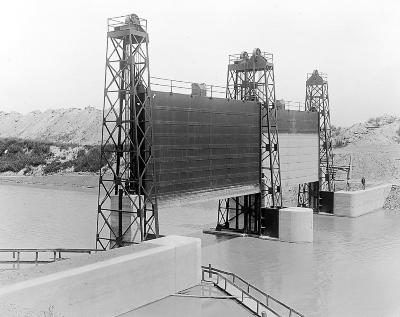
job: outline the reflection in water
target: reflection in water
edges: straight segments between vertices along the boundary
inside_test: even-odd
[[[400,271],[400,212],[381,210],[355,219],[327,216],[314,216],[314,243],[288,243],[250,238],[228,238],[202,234],[201,230],[215,224],[216,218],[216,202],[209,202],[185,207],[160,208],[160,225],[162,234],[177,234],[201,237],[203,246],[203,265],[210,263],[215,267],[234,272],[274,296],[309,316],[391,316],[400,311]],[[54,248],[59,247],[82,248],[91,248],[95,246],[97,195],[88,193],[43,189],[29,187],[0,185],[0,248]]]

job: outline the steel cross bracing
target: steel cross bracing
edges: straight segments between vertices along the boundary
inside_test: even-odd
[[[243,231],[247,233],[253,232],[257,233],[261,231],[260,210],[260,195],[247,195],[219,200],[218,209],[218,223],[217,228],[223,228],[238,232]]]
[[[261,147],[260,167],[261,171],[260,180],[260,202],[257,208],[247,209],[252,211],[256,223],[255,227],[259,231],[255,233],[261,234],[262,227],[261,224],[262,216],[259,208],[278,208],[282,206],[281,182],[279,152],[279,145],[277,123],[277,116],[275,104],[275,87],[273,58],[272,54],[262,53],[259,49],[255,49],[251,57],[245,52],[239,55],[231,55],[229,59],[226,96],[229,99],[256,101],[260,103],[261,121],[260,143]],[[233,219],[230,215],[233,209],[229,206],[237,205],[238,197],[219,201],[218,220],[217,228],[222,228],[229,229],[229,223],[227,219],[237,224],[238,220],[234,219],[236,214],[240,215],[242,214],[237,212],[235,207]],[[244,223],[243,231],[247,232],[252,231],[252,228],[246,227],[246,223]],[[247,200],[257,201],[257,198],[248,197]]]
[[[303,184],[299,184],[298,193],[298,206],[301,207],[308,207],[310,206],[309,197],[310,186],[309,183],[301,183]]]
[[[333,164],[332,141],[331,135],[330,112],[329,106],[328,83],[324,75],[319,74],[316,69],[312,74],[308,76],[306,83],[306,111],[317,111],[319,114],[319,162],[320,166],[319,173],[319,191],[334,191]]]
[[[280,170],[279,151],[279,146],[277,124],[277,115],[275,105],[275,87],[273,58],[272,54],[264,53],[256,49],[250,58],[246,53],[230,56],[227,80],[227,98],[231,99],[248,100],[254,100],[259,102],[261,107],[261,207],[281,207],[282,203]]]
[[[319,182],[309,182],[311,183],[307,183],[299,184],[298,193],[298,207],[304,207],[311,208],[318,213],[319,209]]]
[[[316,69],[312,74],[308,74],[306,84],[306,88],[305,111],[313,111],[319,113],[319,182],[300,184],[298,191],[298,206],[313,208],[314,212],[319,212],[321,207],[319,191],[326,191],[330,192],[334,191],[334,172],[332,146],[330,118],[328,88],[328,84],[326,79],[326,75],[318,73]]]
[[[140,242],[159,235],[158,228],[157,199],[154,175],[154,158],[152,154],[152,137],[150,83],[148,48],[147,22],[133,14],[126,16],[108,19],[107,46],[101,152],[102,168],[100,172],[99,183],[96,247],[100,249],[113,248]]]

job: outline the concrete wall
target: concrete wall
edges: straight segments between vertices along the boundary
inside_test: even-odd
[[[146,242],[136,246],[122,248],[86,256],[80,256],[72,259],[12,273],[0,275],[0,316],[9,315],[9,307],[16,307],[11,311],[21,312],[31,312],[36,316],[39,312],[49,311],[49,307],[54,306],[55,313],[60,316],[115,316],[149,303],[158,300],[176,292],[193,286],[199,283],[201,279],[201,244],[200,239],[177,236],[170,236]]]
[[[291,185],[295,185],[303,183],[318,181],[319,160],[318,145],[318,134],[304,133],[279,133],[280,156],[282,187],[284,188]]]
[[[339,191],[334,193],[334,214],[340,216],[353,217],[357,217],[375,210],[383,207],[386,199],[391,189],[391,184],[386,184],[384,185],[368,188],[366,190],[352,191]]]
[[[313,211],[311,208],[291,207],[279,209],[279,239],[283,241],[290,242],[313,242]]]

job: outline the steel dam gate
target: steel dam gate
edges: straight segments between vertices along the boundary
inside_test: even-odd
[[[259,159],[260,129],[260,107],[254,102],[248,102],[219,98],[152,91],[153,153],[155,157],[155,167],[158,198],[160,202],[167,200],[190,200],[226,197],[256,193],[260,191],[259,181],[260,169]]]
[[[191,84],[190,94],[173,93],[172,79],[170,85],[160,84],[169,92],[153,90],[151,84],[149,68],[147,22],[133,15],[109,19],[107,39],[106,76],[105,81],[101,157],[102,166],[99,183],[96,248],[106,249],[123,246],[159,237],[158,214],[159,203],[181,201],[186,202],[219,198],[217,230],[223,229],[268,234],[265,227],[269,214],[282,207],[280,148],[278,140],[278,121],[287,122],[287,129],[282,126],[282,140],[289,140],[282,148],[282,175],[291,182],[308,182],[317,180],[313,171],[318,159],[316,154],[308,161],[296,162],[293,157],[298,156],[297,145],[302,143],[302,150],[306,154],[317,145],[316,113],[284,112],[279,115],[275,103],[275,85],[272,55],[255,49],[252,56],[244,53],[230,58],[225,99],[213,96],[213,85],[209,91],[204,84]],[[285,168],[294,164],[301,174]],[[295,149],[291,142],[297,139]],[[182,89],[183,81],[177,81]]]

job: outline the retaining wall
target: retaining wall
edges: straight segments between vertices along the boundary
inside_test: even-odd
[[[115,316],[126,312],[198,284],[201,279],[201,239],[177,236],[169,236],[145,242],[139,245],[121,248],[90,255],[84,255],[68,260],[0,275],[0,316],[14,316],[24,315],[28,312],[36,315],[50,310],[54,307],[55,316]]]
[[[392,185],[388,184],[378,186],[369,188],[364,189],[366,190],[352,191],[339,191],[334,193],[334,214],[340,216],[353,217],[357,217],[378,209],[382,208],[388,195],[390,192]]]

